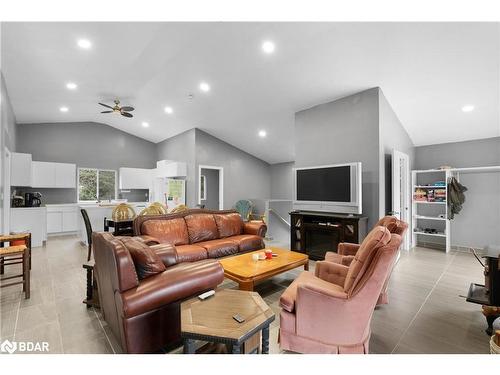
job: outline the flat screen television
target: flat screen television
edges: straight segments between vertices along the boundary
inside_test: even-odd
[[[295,198],[293,205],[294,209],[299,210],[324,211],[339,213],[356,214],[362,214],[362,166],[360,162],[320,166],[302,168],[295,168],[294,172],[295,182]]]

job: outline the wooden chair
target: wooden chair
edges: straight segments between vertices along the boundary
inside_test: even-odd
[[[88,251],[87,261],[90,261],[91,257],[92,249],[92,226],[87,212],[85,209],[81,209],[81,213],[83,218],[86,230],[87,237]]]
[[[181,212],[189,209],[188,208],[186,205],[181,204],[181,205],[178,206],[173,209],[172,210],[170,213],[176,213]]]
[[[17,275],[2,277],[0,281],[3,281],[18,278],[22,278],[22,281],[12,282],[5,284],[0,284],[0,288],[21,284],[23,285],[23,290],[26,299],[30,299],[30,280],[31,258],[31,233],[21,233],[23,234],[8,235],[0,236],[0,243],[3,245],[0,248],[0,275],[4,274],[5,267],[16,264],[22,264],[22,273]],[[19,242],[23,244],[12,245],[13,242]],[[9,243],[9,247],[3,247],[4,243]]]

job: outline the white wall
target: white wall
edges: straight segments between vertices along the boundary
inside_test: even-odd
[[[295,163],[293,162],[286,162],[284,163],[272,164],[270,167],[270,172],[271,176],[270,180],[271,184],[271,199],[285,199],[294,200],[294,195],[293,193],[294,189],[294,177],[293,170]]]

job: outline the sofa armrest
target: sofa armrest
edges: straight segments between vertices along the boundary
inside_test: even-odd
[[[330,262],[326,261],[317,261],[315,268],[315,276],[323,280],[337,285],[343,287],[345,283],[345,280],[349,269],[350,268],[344,265]]]
[[[243,223],[243,233],[246,234],[257,235],[264,238],[267,231],[267,225],[261,221],[249,221],[251,222],[247,222]]]
[[[343,255],[350,255],[355,256],[360,246],[359,244],[355,244],[349,243],[343,242],[345,243],[339,243],[338,246],[337,250],[338,254]]]
[[[134,236],[134,239],[136,239],[144,243],[149,246],[153,245],[160,244],[160,241],[154,237],[147,235],[137,235],[139,236]]]
[[[154,251],[160,258],[166,267],[169,267],[174,265],[178,263],[177,251],[176,250],[175,246],[172,245],[168,243],[164,243],[166,244],[159,244],[150,246],[150,248],[154,250]]]

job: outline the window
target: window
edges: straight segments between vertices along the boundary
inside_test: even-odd
[[[206,200],[206,177],[205,175],[201,175],[200,178],[200,200]]]
[[[78,201],[89,201],[110,200],[116,198],[116,171],[112,170],[104,170],[89,168],[78,168],[78,175],[79,186],[78,191]]]

